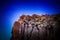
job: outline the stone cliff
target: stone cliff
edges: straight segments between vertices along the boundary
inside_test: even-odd
[[[58,40],[58,37],[57,39],[58,36],[56,35],[60,33],[58,33],[60,28],[60,27],[59,23],[60,25],[60,14],[52,15],[46,15],[48,14],[44,15],[38,15],[34,14],[31,16],[27,15],[23,15],[18,19],[19,20],[15,22],[12,29],[12,35],[11,40]]]

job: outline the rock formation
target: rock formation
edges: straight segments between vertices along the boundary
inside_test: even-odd
[[[57,40],[58,38],[57,37],[59,36],[57,36],[60,26],[59,28],[60,18],[60,14],[52,15],[39,15],[33,14],[32,16],[26,15],[22,15],[19,19],[19,20],[15,22],[12,30],[12,35],[11,40]]]

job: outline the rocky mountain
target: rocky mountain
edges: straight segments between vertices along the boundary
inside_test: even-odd
[[[19,17],[21,18],[17,19],[19,20],[15,22],[12,29],[12,35],[11,40],[58,40],[59,36],[60,24],[59,26],[60,22],[60,14],[50,15],[45,14],[47,15],[39,15],[33,14],[32,16],[28,15],[23,15]],[[58,35],[58,36],[57,37],[57,35]]]

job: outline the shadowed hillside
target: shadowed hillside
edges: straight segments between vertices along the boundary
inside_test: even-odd
[[[59,34],[60,30],[59,32],[60,28],[60,24],[59,26],[60,22],[60,14],[50,15],[45,14],[47,15],[38,15],[34,14],[31,16],[27,15],[23,15],[18,19],[19,20],[15,22],[13,26],[12,33],[12,35],[11,40],[59,40]]]

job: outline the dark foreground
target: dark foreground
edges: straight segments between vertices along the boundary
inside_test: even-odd
[[[59,29],[60,31],[60,14],[52,15],[43,15],[41,16],[34,14],[32,16],[26,15],[22,15],[19,20],[15,22],[12,30],[12,35],[11,40],[59,40],[60,38],[60,34],[59,36],[60,32]]]

